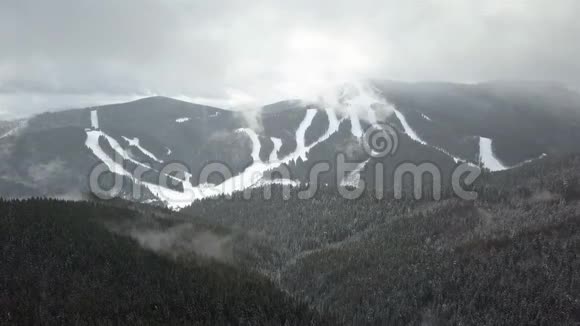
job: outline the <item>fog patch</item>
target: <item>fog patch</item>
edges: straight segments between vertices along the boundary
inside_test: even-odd
[[[263,127],[261,113],[262,112],[261,108],[259,109],[250,109],[242,110],[241,109],[240,114],[243,119],[243,120],[248,127],[253,130],[257,133],[262,133],[264,129]]]
[[[547,190],[541,190],[533,193],[529,200],[532,202],[548,202],[557,200],[561,199],[559,198],[561,197]]]
[[[67,175],[68,173],[65,162],[59,158],[54,159],[48,162],[33,165],[28,168],[28,175],[32,183],[39,187],[46,187],[50,185],[54,181],[60,179],[60,177]]]
[[[230,131],[220,130],[215,132],[214,132],[209,136],[208,140],[214,142],[226,142],[231,141],[235,134]]]
[[[232,261],[233,253],[230,236],[221,236],[206,230],[202,231],[196,230],[192,225],[182,224],[162,230],[145,230],[133,229],[128,232],[129,236],[137,241],[141,246],[145,248],[161,254],[168,255],[174,258],[181,257],[193,254],[204,257],[218,260],[224,262]]]
[[[304,105],[312,104],[324,108],[329,107],[334,109],[340,116],[355,116],[360,120],[370,124],[374,124],[380,121],[385,121],[390,115],[394,113],[394,108],[374,86],[368,82],[352,81],[354,82],[339,83],[331,84],[332,86],[319,90],[316,96],[306,97],[301,100]]]

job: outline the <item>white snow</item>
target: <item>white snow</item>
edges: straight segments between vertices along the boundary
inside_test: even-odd
[[[201,185],[194,188],[189,181],[184,181],[184,192],[175,194],[172,190],[165,191],[165,189],[157,188],[160,198],[168,203],[168,207],[175,209],[186,207],[196,200],[223,195],[229,195],[235,192],[242,191],[246,188],[269,184],[277,184],[294,185],[298,184],[290,180],[264,180],[265,173],[278,167],[282,164],[295,160],[299,157],[306,157],[307,153],[314,145],[323,140],[324,136],[310,146],[305,146],[304,136],[316,113],[316,109],[310,109],[302,122],[296,132],[297,147],[295,151],[284,158],[280,160],[266,162],[260,161],[259,154],[261,146],[259,138],[255,132],[248,128],[238,129],[238,131],[246,133],[252,141],[253,146],[252,151],[252,157],[254,162],[247,168],[239,174],[226,180],[222,183],[218,185]]]
[[[395,114],[401,123],[403,127],[404,131],[409,137],[415,141],[432,148],[445,154],[451,158],[457,163],[461,162],[465,162],[471,165],[473,165],[472,163],[468,162],[464,159],[458,157],[451,154],[447,151],[437,146],[430,145],[422,139],[417,134],[407,121],[404,115],[398,110],[394,109]]]
[[[172,154],[172,150],[168,147],[166,147],[166,155],[169,156]]]
[[[177,191],[136,179],[129,171],[125,170],[121,162],[117,162],[106,153],[99,145],[99,137],[102,136],[108,141],[111,146],[122,158],[143,166],[146,166],[134,160],[129,155],[119,144],[115,139],[101,131],[95,130],[88,130],[85,144],[93,153],[96,157],[106,164],[109,170],[114,173],[127,177],[137,184],[144,186],[155,196],[166,203],[169,208],[174,209],[179,209],[190,205],[193,201],[205,198],[224,194],[228,195],[252,186],[262,178],[264,173],[279,164],[272,165],[257,161],[255,162],[241,174],[227,180],[220,185],[203,184],[194,188],[188,178],[185,180],[177,179],[183,182],[184,192]],[[170,176],[165,177],[176,179]]]
[[[279,151],[282,146],[282,140],[278,138],[272,137],[270,138],[273,143],[274,147],[269,157],[269,161],[273,162],[278,161],[278,153]]]
[[[373,105],[377,103],[381,103],[384,101],[382,99],[377,97],[378,91],[373,88],[359,84],[353,84],[354,88],[355,88],[354,92],[356,95],[349,98],[346,102],[348,106],[349,115],[352,119],[353,114],[356,115],[359,121],[354,123],[360,125],[360,117],[366,118],[369,123],[373,125],[377,124],[377,121]],[[358,130],[355,130],[355,133],[358,133]],[[355,129],[359,129],[356,126]],[[351,111],[353,112],[351,115]]]
[[[102,135],[117,152],[120,147],[117,142],[113,138],[98,130],[92,130],[87,132],[87,138],[84,145],[89,148],[97,158],[99,158],[108,168],[113,173],[127,177],[137,184],[143,185],[153,193],[160,193],[160,186],[138,180],[135,179],[132,174],[123,168],[122,162],[118,162],[113,159],[106,153],[102,149],[99,144],[99,139]],[[120,154],[124,159],[127,155],[123,150]],[[179,193],[179,192],[164,188],[169,192],[174,193]],[[157,194],[156,197],[161,198]]]
[[[404,115],[399,111],[395,109],[394,110],[395,114],[401,123],[403,127],[404,131],[411,139],[424,145],[428,144],[418,136],[418,135],[413,129],[407,121]]]
[[[99,137],[103,136],[120,157],[155,171],[148,166],[132,158],[114,138],[99,130],[97,111],[91,111],[91,124],[94,129],[87,129],[87,139],[85,144],[112,172],[129,178],[136,184],[144,186],[160,200],[166,203],[170,209],[179,209],[187,206],[196,200],[223,195],[228,195],[252,187],[259,187],[271,184],[279,184],[297,186],[299,182],[287,179],[281,179],[269,180],[265,178],[266,172],[274,169],[283,164],[295,161],[299,158],[306,160],[309,152],[316,145],[326,140],[339,130],[340,124],[344,119],[339,120],[333,107],[325,107],[329,125],[325,133],[318,139],[308,146],[306,144],[305,135],[317,113],[316,109],[308,109],[305,116],[295,132],[297,146],[293,152],[283,158],[279,158],[279,151],[282,146],[282,139],[271,137],[274,147],[267,162],[263,162],[259,155],[261,147],[259,136],[251,129],[247,128],[239,129],[238,132],[243,132],[251,139],[253,164],[239,174],[218,185],[212,184],[201,184],[197,186],[193,186],[187,173],[185,180],[166,175],[165,177],[181,181],[184,188],[183,192],[170,189],[136,179],[132,174],[123,167],[122,162],[117,162],[101,149],[98,142]],[[359,118],[359,111],[363,116],[366,108],[366,118],[373,124],[377,124],[377,119],[368,99],[353,99],[346,109],[351,120],[351,132],[356,136],[363,136]],[[365,167],[369,160],[359,164],[341,183],[357,186],[360,180],[360,173]],[[403,115],[395,110],[397,116],[401,122],[406,133],[413,139],[425,144],[410,126]],[[124,138],[130,145],[137,148],[146,155],[158,162],[162,162],[154,154],[142,147],[138,138]],[[175,121],[182,124],[191,118],[180,118]],[[167,147],[167,155],[171,155],[171,149]]]
[[[163,161],[159,159],[152,153],[140,145],[140,139],[136,137],[132,139],[124,136],[123,137],[129,144],[131,146],[138,148],[142,153],[155,161],[159,163],[163,163]]]
[[[94,130],[87,131],[87,139],[86,144],[101,161],[105,162],[111,171],[128,177],[136,183],[142,185],[151,191],[156,197],[165,202],[170,209],[177,209],[186,207],[196,200],[222,195],[228,195],[248,188],[265,186],[270,184],[299,185],[297,181],[286,179],[269,180],[265,178],[266,172],[274,169],[285,163],[296,161],[299,157],[306,161],[308,153],[313,147],[329,138],[338,131],[341,121],[337,117],[333,108],[325,108],[329,124],[327,131],[317,140],[310,145],[306,147],[305,138],[306,133],[317,113],[316,109],[309,109],[295,133],[297,147],[292,153],[282,158],[279,157],[279,151],[282,146],[282,139],[271,137],[274,147],[267,162],[263,162],[259,156],[261,145],[259,137],[252,129],[247,128],[239,129],[238,132],[243,132],[251,139],[253,164],[239,174],[218,185],[212,184],[201,184],[194,187],[191,183],[188,176],[183,180],[169,176],[165,176],[182,181],[184,188],[183,192],[173,190],[157,185],[137,180],[118,163],[111,159],[98,145],[98,137],[102,135],[122,158],[135,162],[123,148],[111,137],[100,131]],[[362,130],[359,119],[359,112],[363,105],[363,99],[353,101],[347,111],[352,123],[351,133],[356,136],[362,136]],[[414,140],[438,150],[454,158],[456,162],[465,160],[452,156],[443,149],[429,145],[421,139],[398,110],[394,110],[397,117],[401,122],[405,133]],[[359,164],[356,169],[341,181],[341,185],[358,185],[360,178],[360,173],[365,167],[369,160]],[[484,163],[486,167],[490,165],[488,151],[494,159],[490,139],[488,149],[485,139],[480,139]],[[377,119],[369,103],[366,113],[368,121],[375,125]],[[137,138],[130,139],[125,138],[131,145],[137,147],[146,155],[146,150],[141,147]],[[182,118],[175,121],[179,123],[186,122],[190,118]],[[167,148],[167,155],[171,155],[171,149]],[[426,120],[431,120],[428,116],[422,115]],[[95,113],[95,120],[98,128],[98,120]],[[95,124],[92,119],[93,129]]]
[[[541,159],[547,156],[546,152],[536,158],[529,159],[519,163],[513,166],[507,166],[502,163],[495,155],[493,151],[493,142],[490,138],[480,137],[479,145],[480,149],[479,155],[481,163],[483,164],[483,166],[493,172],[506,170],[520,167],[526,164],[528,164],[536,160]]]
[[[178,209],[186,206],[196,198],[192,197],[192,193],[186,192],[181,192],[150,183],[137,179],[128,171],[123,167],[122,162],[117,162],[106,153],[99,145],[99,139],[102,135],[108,141],[111,146],[123,159],[127,159],[132,161],[139,165],[146,166],[130,158],[128,154],[122,148],[115,139],[100,131],[96,130],[89,130],[87,133],[87,138],[84,145],[89,148],[97,158],[103,162],[112,173],[127,177],[135,183],[144,186],[155,196],[161,200],[166,202],[169,208],[174,209]],[[184,188],[188,184],[184,182]],[[170,178],[174,177],[166,176]]]
[[[299,126],[296,132],[296,142],[297,144],[295,152],[302,160],[306,160],[306,155],[309,150],[305,144],[305,134],[307,130],[310,126],[317,112],[317,109],[308,109],[305,117]]]
[[[329,126],[326,133],[325,134],[326,138],[325,139],[329,137],[331,135],[339,130],[340,122],[337,117],[335,112],[332,108],[328,107],[325,110],[325,111],[327,115],[329,123]]]
[[[370,124],[373,125],[377,125],[378,123],[376,115],[376,113],[373,109],[369,107],[369,108],[367,111],[367,118]]]
[[[193,194],[191,201],[182,202],[178,201],[174,201],[169,204],[170,207],[175,208],[185,207],[195,200],[221,195],[228,195],[252,187],[269,184],[279,184],[294,185],[298,184],[290,180],[285,181],[275,180],[264,180],[264,174],[276,168],[285,163],[294,161],[300,157],[305,157],[312,147],[330,136],[325,135],[309,146],[305,146],[304,136],[313,119],[317,112],[315,109],[309,109],[305,117],[296,131],[296,138],[298,146],[294,152],[283,158],[275,161],[263,162],[255,155],[259,152],[260,146],[259,139],[253,130],[247,128],[240,130],[249,135],[253,142],[252,157],[255,158],[254,163],[239,174],[226,180],[221,185],[210,185],[203,187],[192,187],[189,182],[183,184],[185,192]],[[329,122],[329,128],[333,128],[335,122]]]
[[[251,156],[253,160],[254,163],[259,162],[261,162],[260,156],[261,144],[258,135],[252,129],[246,128],[241,128],[236,131],[238,132],[242,132],[248,135],[252,143],[252,151]]]
[[[91,127],[94,129],[99,129],[99,122],[97,110],[92,110],[91,113]]]
[[[492,144],[492,140],[484,137],[480,137],[479,145],[480,149],[479,157],[480,155],[480,160],[484,167],[492,171],[500,171],[509,169],[499,161],[493,152]]]
[[[110,171],[118,174],[131,176],[131,175],[118,163],[107,155],[100,147],[98,141],[100,136],[104,137],[115,151],[117,153],[124,159],[146,168],[150,169],[150,167],[132,158],[114,138],[99,130],[99,123],[97,111],[93,110],[91,113],[91,125],[94,130],[90,130],[86,131],[87,135],[87,139],[85,145],[91,149],[96,156],[108,166]]]
[[[533,162],[540,159],[547,157],[547,155],[546,153],[542,153],[541,155],[535,158],[528,159],[512,167],[510,167],[510,169],[513,168],[521,167],[522,166]]]
[[[453,159],[455,163],[464,162],[462,163],[467,163],[473,166],[475,166],[474,164],[463,159],[459,157],[453,155],[444,149],[441,148],[436,146],[428,145],[429,146],[445,154]]]
[[[341,122],[345,120],[344,118],[340,120],[338,120],[335,112],[332,108],[326,108],[325,110],[329,124],[329,127],[328,127],[326,132],[319,139],[315,141],[307,148],[307,152],[315,146],[331,137],[334,133],[338,132],[340,125]]]
[[[309,109],[295,133],[297,147],[292,153],[283,158],[278,158],[278,152],[282,145],[282,141],[273,137],[274,149],[270,155],[270,160],[266,162],[261,161],[259,155],[261,144],[258,136],[253,130],[246,128],[237,130],[247,134],[252,142],[252,153],[253,163],[242,172],[218,185],[210,184],[202,184],[194,187],[188,178],[182,180],[184,191],[180,192],[157,185],[137,180],[120,164],[116,162],[100,148],[98,142],[99,136],[104,136],[111,146],[123,159],[130,160],[137,164],[144,165],[135,161],[130,156],[119,144],[115,139],[98,130],[91,130],[87,131],[86,145],[99,159],[105,163],[112,172],[128,177],[137,184],[141,184],[152,192],[156,197],[165,202],[170,209],[179,209],[187,206],[196,200],[222,195],[228,195],[238,191],[242,191],[247,188],[270,184],[299,185],[296,181],[284,179],[268,180],[264,179],[265,173],[278,167],[282,164],[295,161],[299,158],[306,159],[308,153],[313,147],[329,138],[333,134],[338,131],[340,123],[332,109],[326,108],[329,126],[325,134],[309,146],[305,145],[305,134],[317,113],[317,109]],[[132,144],[137,146],[137,141],[132,139]],[[360,169],[365,167],[361,164]]]
[[[135,159],[119,144],[117,140],[105,133],[101,131],[98,131],[101,136],[102,136],[108,141],[110,145],[116,153],[120,155],[123,159],[130,161],[136,164],[137,165],[144,167],[148,169],[152,168],[148,165],[143,163]]]
[[[422,118],[423,118],[429,121],[432,121],[432,119],[426,115],[422,113],[421,114]]]
[[[363,133],[359,118],[355,108],[349,105],[347,108],[348,115],[351,122],[351,132],[356,138],[362,137]]]
[[[125,176],[132,178],[132,175],[124,169],[122,165],[114,160],[105,153],[102,149],[99,144],[99,138],[104,134],[100,131],[95,130],[87,131],[87,138],[85,142],[85,146],[89,148],[97,158],[107,165],[108,169],[112,172],[120,175]]]

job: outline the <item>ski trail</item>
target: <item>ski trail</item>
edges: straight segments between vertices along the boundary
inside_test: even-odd
[[[293,154],[291,154],[286,158],[286,162],[294,160],[301,156],[300,155],[296,156],[296,153],[303,153],[304,158],[312,148],[331,137],[334,133],[338,132],[341,122],[345,120],[344,118],[340,120],[338,119],[334,110],[330,108],[325,109],[328,119],[329,125],[325,133],[318,139],[308,146],[304,148],[301,152],[296,150]],[[299,137],[297,132],[296,138]],[[314,111],[314,116],[316,113]]]
[[[355,128],[354,132],[355,136],[359,133],[360,121],[359,114],[364,113],[368,121],[371,125],[375,125],[377,121],[373,105],[382,102],[382,100],[376,97],[376,91],[371,88],[366,87],[360,84],[356,84],[356,96],[349,98],[346,102],[348,106],[349,113],[353,112],[350,116],[351,120],[354,114],[358,121],[354,121]],[[362,136],[362,128],[360,131]]]
[[[336,114],[335,110],[332,109],[328,107],[325,110],[326,113],[328,118],[329,126],[325,135],[323,138],[326,139],[331,135],[339,130],[340,122],[337,117]]]
[[[481,163],[487,168],[492,171],[501,171],[509,169],[499,161],[493,152],[492,144],[492,140],[484,137],[480,137],[479,145],[480,149],[480,153],[479,154]]]
[[[296,132],[296,140],[297,146],[295,152],[299,157],[306,161],[306,155],[310,148],[311,147],[306,147],[305,142],[305,135],[307,130],[310,126],[316,114],[316,109],[308,109],[305,117],[299,126]]]
[[[548,156],[546,153],[542,153],[541,155],[535,158],[528,159],[522,162],[521,162],[514,166],[510,167],[510,169],[517,168],[533,162],[537,160],[542,159]]]
[[[145,155],[157,162],[159,163],[163,163],[163,161],[159,159],[152,153],[140,145],[140,139],[136,137],[132,139],[123,136],[123,140],[124,139],[128,142],[130,146],[136,147],[138,149]]]
[[[329,125],[325,133],[308,147],[307,150],[308,151],[315,146],[331,137],[333,134],[339,131],[340,123],[345,120],[344,119],[340,120],[337,118],[335,110],[334,110],[328,106],[325,110],[327,117]]]
[[[151,170],[151,166],[148,165],[143,163],[136,160],[119,144],[117,140],[105,133],[99,130],[93,130],[94,133],[96,133],[100,136],[104,137],[108,142],[114,151],[124,159],[132,162],[137,165],[144,167]],[[97,140],[98,142],[98,137]]]
[[[181,181],[185,189],[190,190],[182,192],[171,189],[137,179],[118,162],[109,156],[101,147],[99,143],[100,136],[104,137],[109,144],[118,155],[122,158],[130,161],[138,165],[151,169],[150,167],[135,160],[126,152],[114,138],[99,130],[86,130],[87,137],[85,141],[85,145],[100,161],[104,163],[111,172],[123,176],[127,177],[135,184],[144,186],[157,198],[165,202],[169,208],[174,210],[185,207],[196,199],[203,198],[203,194],[195,190],[202,189],[206,186],[202,185],[196,189],[192,187],[188,177],[186,181],[170,176],[165,176],[175,180]],[[91,123],[93,128],[98,127],[98,118],[96,111],[92,111],[91,118]]]
[[[91,127],[94,129],[99,129],[99,122],[97,110],[92,110],[91,113]]]
[[[269,157],[269,161],[273,162],[278,161],[278,153],[282,145],[282,140],[278,138],[272,137],[270,138],[274,145],[274,147]]]
[[[296,131],[297,147],[294,152],[281,159],[268,162],[262,162],[259,158],[251,165],[239,174],[226,180],[221,184],[218,185],[208,186],[203,189],[199,187],[191,187],[187,190],[200,194],[194,199],[198,199],[222,195],[229,195],[235,192],[242,191],[248,188],[270,183],[279,184],[296,184],[290,181],[264,180],[265,173],[279,167],[280,165],[294,161],[301,157],[305,158],[308,152],[321,139],[309,146],[305,146],[305,134],[313,119],[317,112],[315,109],[309,109],[306,115]],[[260,146],[259,139],[253,130],[247,128],[243,130],[254,139],[253,157],[259,152]],[[192,203],[187,203],[184,207]]]
[[[404,131],[411,139],[424,145],[428,144],[418,136],[418,135],[413,129],[407,121],[404,115],[399,111],[395,109],[394,110],[395,114],[398,119],[401,123],[403,127]]]
[[[147,189],[158,199],[165,202],[169,208],[174,210],[185,207],[195,199],[195,193],[187,192],[181,192],[137,179],[128,171],[123,167],[122,163],[118,162],[113,159],[103,150],[99,144],[99,139],[102,135],[121,157],[132,161],[142,166],[149,168],[149,167],[133,160],[129,158],[127,153],[123,150],[115,139],[97,130],[90,130],[86,132],[87,136],[85,144],[98,159],[105,164],[110,172],[126,177],[136,184],[143,186]],[[166,177],[183,182],[184,189],[192,188],[191,183],[171,176]]]
[[[246,133],[250,138],[253,144],[252,153],[253,163],[241,173],[233,177],[229,178],[219,185],[207,184],[201,184],[194,187],[186,176],[185,180],[174,178],[182,182],[184,188],[183,192],[170,189],[159,185],[141,181],[135,178],[118,163],[106,154],[99,145],[98,140],[100,136],[104,137],[115,151],[123,158],[144,166],[131,158],[115,139],[98,130],[87,130],[86,146],[93,152],[95,156],[105,163],[111,172],[128,177],[134,182],[147,188],[155,197],[166,203],[168,208],[176,210],[186,207],[197,200],[223,195],[229,195],[253,187],[261,185],[272,184],[297,185],[296,181],[283,179],[279,180],[265,180],[264,176],[266,172],[276,168],[283,164],[296,160],[300,157],[305,158],[309,150],[317,144],[325,140],[338,130],[339,123],[334,114],[328,114],[329,126],[326,134],[309,146],[305,146],[305,134],[318,110],[309,109],[296,132],[297,147],[295,151],[282,159],[271,162],[263,162],[258,158],[261,146],[258,136],[253,130],[246,128],[238,130]],[[277,146],[278,141],[273,141],[276,147],[281,147],[281,142]]]
[[[246,134],[250,139],[252,143],[252,151],[251,156],[253,160],[254,163],[259,162],[261,162],[260,156],[261,144],[258,135],[252,129],[246,128],[241,128],[236,130],[236,132],[242,132]]]
[[[351,132],[354,136],[358,138],[362,137],[363,133],[362,129],[358,115],[356,111],[353,107],[349,105],[347,108],[348,115],[351,122]]]
[[[85,132],[87,133],[87,138],[85,142],[85,146],[90,149],[97,158],[107,165],[108,169],[112,172],[119,175],[126,176],[133,179],[132,174],[126,171],[122,165],[114,160],[106,153],[102,149],[99,144],[99,139],[101,135],[102,137],[102,132],[94,130]]]
[[[396,116],[402,124],[404,133],[408,135],[411,139],[421,144],[432,148],[448,156],[453,159],[455,163],[463,162],[475,166],[475,165],[468,161],[457,156],[453,155],[444,149],[437,146],[430,145],[418,136],[418,135],[410,125],[403,114],[399,110],[394,109],[395,114]]]
[[[374,126],[376,126],[378,123],[377,116],[376,118],[376,113],[370,106],[367,111],[367,118],[370,124]]]

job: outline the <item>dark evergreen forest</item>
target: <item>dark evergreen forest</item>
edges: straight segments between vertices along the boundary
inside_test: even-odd
[[[447,189],[440,201],[412,199],[411,195],[397,201],[388,194],[380,201],[368,193],[355,200],[345,200],[331,187],[323,188],[310,200],[301,200],[294,196],[287,200],[276,190],[270,200],[263,199],[262,189],[255,189],[251,199],[244,199],[242,194],[197,202],[180,212],[120,200],[71,202],[46,199],[0,201],[0,322],[7,324],[102,324],[347,325],[419,325],[578,324],[580,317],[580,155],[544,159],[520,168],[498,173],[485,173],[473,188],[480,196],[474,201],[460,200]]]

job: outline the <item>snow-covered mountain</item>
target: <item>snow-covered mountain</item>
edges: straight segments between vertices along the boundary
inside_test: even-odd
[[[322,176],[318,182],[326,184],[356,184],[360,178],[373,179],[373,165],[380,161],[387,167],[386,176],[400,162],[435,162],[445,173],[461,162],[469,162],[496,171],[514,168],[547,155],[556,155],[577,151],[576,140],[580,138],[580,95],[556,85],[529,83],[491,83],[472,85],[425,83],[373,82],[372,86],[349,85],[316,103],[289,101],[272,104],[254,112],[234,112],[157,96],[127,103],[37,115],[27,120],[0,124],[0,196],[58,196],[74,198],[89,192],[88,182],[90,171],[103,162],[108,172],[104,177],[103,183],[111,182],[118,175],[125,181],[120,195],[129,198],[135,185],[145,194],[137,200],[162,203],[176,209],[186,206],[196,199],[226,194],[271,183],[297,184],[309,182],[308,173],[314,164],[321,161],[329,161],[332,172],[337,153],[344,153],[347,159],[358,166],[349,174],[338,180],[331,172]],[[366,153],[362,145],[365,131],[376,124],[385,124],[397,131],[398,150],[391,156],[376,158]],[[227,166],[231,175],[212,174],[208,180],[199,180],[200,172],[210,163]],[[188,168],[168,175],[163,169],[172,163],[178,163]],[[291,172],[289,176],[272,177],[270,171],[284,167]],[[160,177],[170,180],[170,184],[163,187],[159,185]]]

